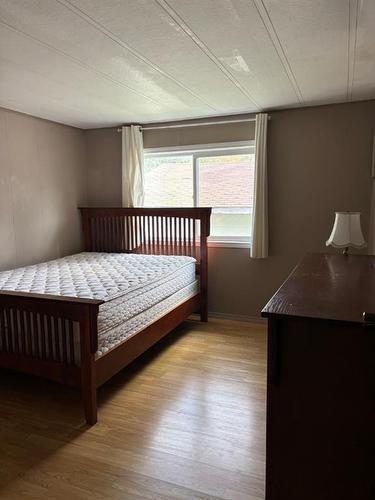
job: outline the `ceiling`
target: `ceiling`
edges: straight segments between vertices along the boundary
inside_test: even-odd
[[[0,0],[0,106],[82,128],[93,128],[131,122],[156,122],[250,112],[264,110],[375,98],[375,0]]]

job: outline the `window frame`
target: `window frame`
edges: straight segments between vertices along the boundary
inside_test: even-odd
[[[222,156],[226,154],[234,155],[239,154],[255,154],[255,140],[248,141],[240,141],[228,143],[223,143],[201,144],[180,146],[152,148],[144,148],[144,156],[154,157],[177,156],[191,155],[193,159],[193,191],[194,207],[198,206],[199,181],[198,172],[198,160],[203,157]],[[248,248],[251,246],[251,236],[210,236],[208,239],[208,246],[213,247]]]

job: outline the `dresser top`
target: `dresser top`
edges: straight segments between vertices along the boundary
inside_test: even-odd
[[[331,254],[307,254],[296,267],[291,274],[262,310],[262,316],[290,316],[314,318],[337,321],[363,323],[363,312],[375,313],[375,256]]]

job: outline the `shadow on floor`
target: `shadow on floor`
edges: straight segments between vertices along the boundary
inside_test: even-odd
[[[92,428],[85,424],[79,391],[58,384],[53,382],[29,375],[0,369],[0,498],[4,498],[1,492],[10,484],[75,440]],[[151,363],[188,332],[189,327],[186,323],[179,326],[176,330],[156,344],[145,353],[116,375],[98,390],[98,407],[100,420],[100,408],[115,397],[119,390],[126,389],[127,384]]]

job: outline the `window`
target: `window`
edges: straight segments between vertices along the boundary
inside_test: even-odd
[[[210,241],[215,244],[231,246],[248,246],[250,239],[254,174],[254,145],[250,143],[238,143],[229,147],[217,145],[197,147],[193,149],[182,148],[166,151],[160,150],[145,150],[145,207],[164,207],[209,206],[213,208],[211,220],[211,234]]]

